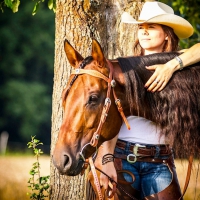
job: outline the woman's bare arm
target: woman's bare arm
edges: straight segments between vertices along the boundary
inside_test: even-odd
[[[97,158],[98,162],[97,164],[102,170],[104,172],[115,181],[117,182],[117,175],[116,170],[114,166],[114,162],[109,162],[103,165],[102,164],[102,157],[106,154],[114,154],[114,151],[116,143],[118,136],[118,134],[116,137],[111,140],[104,142],[99,150]],[[108,177],[103,174],[101,174],[100,177],[100,185],[104,187],[104,189],[107,189],[108,187],[108,181],[109,183]],[[96,166],[96,163],[95,164]]]
[[[155,71],[148,81],[146,82],[145,87],[146,87],[148,91],[154,92],[156,91],[160,91],[165,87],[175,71],[179,70],[180,68],[179,62],[178,62],[175,58],[171,60],[164,64],[155,65],[147,67],[148,70],[152,70]],[[183,53],[179,56],[182,61],[183,65],[183,67],[187,67],[187,66],[191,65],[200,61],[200,43],[198,43],[194,45],[189,49],[183,51],[185,52]]]

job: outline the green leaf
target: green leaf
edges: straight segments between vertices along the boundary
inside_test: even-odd
[[[35,15],[37,11],[39,8],[39,3],[37,1],[33,9],[32,14],[33,15]]]
[[[12,4],[12,0],[4,0],[5,3],[7,7],[8,7],[12,8],[13,2]]]
[[[38,152],[39,154],[43,154],[43,152],[40,148]]]
[[[37,162],[39,161],[35,162],[31,165],[35,166],[39,166],[39,162]]]
[[[18,8],[20,4],[20,1],[18,0],[14,0],[16,1],[13,1],[12,11],[15,13],[18,12]]]
[[[55,0],[53,2],[53,11],[55,14],[56,10],[56,4]]]
[[[48,6],[50,10],[53,9],[53,0],[49,0],[48,2]]]
[[[49,189],[49,184],[46,184],[44,187],[45,190]]]
[[[40,185],[39,184],[35,184],[34,186],[36,190],[39,190],[40,189]]]
[[[33,142],[36,144],[39,143],[39,140],[35,139],[34,140]]]

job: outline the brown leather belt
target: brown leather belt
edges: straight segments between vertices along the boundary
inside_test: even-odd
[[[143,147],[139,146],[137,146],[137,156],[142,156],[140,157],[145,156],[143,157],[149,156],[154,157],[156,154],[157,153],[161,156],[167,156],[171,154],[172,154],[172,148],[167,145],[147,145]],[[125,141],[119,140],[118,140],[116,144],[116,147],[120,148],[124,150],[127,144]],[[134,153],[134,149],[137,144],[133,144],[133,142],[129,147],[129,149],[128,150]]]
[[[156,163],[160,163],[169,164],[169,163],[171,159],[171,155],[170,154],[169,158],[166,159],[156,158],[145,156],[138,157],[135,159],[136,158],[132,156],[128,157],[125,155],[118,154],[114,154],[115,160],[116,158],[119,159],[127,160],[127,157],[129,161],[127,162],[134,163],[137,161],[138,162],[147,162]]]

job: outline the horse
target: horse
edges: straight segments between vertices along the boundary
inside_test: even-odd
[[[113,138],[117,135],[124,120],[126,123],[126,117],[132,115],[143,117],[155,122],[161,129],[161,133],[171,138],[173,142],[171,144],[175,149],[175,154],[181,157],[188,155],[191,152],[199,152],[200,146],[200,86],[200,62],[187,67],[180,71],[176,71],[165,88],[159,92],[151,93],[144,87],[145,83],[149,79],[153,72],[144,67],[156,64],[164,64],[179,54],[175,52],[167,53],[158,53],[145,56],[127,57],[123,57],[113,60],[107,60],[99,43],[93,38],[91,56],[83,58],[80,53],[75,50],[66,39],[64,45],[65,52],[69,62],[73,69],[67,84],[62,93],[62,101],[64,112],[63,120],[53,154],[53,160],[54,164],[60,173],[70,176],[76,176],[82,172],[86,160],[95,153],[102,143]]]

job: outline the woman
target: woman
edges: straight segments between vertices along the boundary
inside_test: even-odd
[[[175,168],[173,162],[172,152],[168,144],[168,138],[161,136],[159,127],[153,122],[141,117],[135,116],[129,116],[128,120],[131,127],[131,132],[127,130],[124,124],[122,126],[118,136],[111,140],[104,143],[102,146],[100,154],[105,155],[113,154],[115,148],[115,153],[122,155],[126,155],[130,161],[122,160],[123,169],[130,171],[133,173],[136,179],[132,185],[140,199],[152,199],[150,198],[173,200],[179,199],[181,196],[180,188],[176,176]],[[134,55],[146,55],[154,53],[177,51],[179,39],[188,38],[193,34],[193,29],[189,22],[182,18],[175,15],[172,8],[160,2],[146,2],[143,7],[138,22],[127,13],[122,14],[122,22],[129,23],[138,24],[138,39],[134,47]],[[163,65],[155,65],[146,68],[150,70],[155,70],[154,73],[145,85],[148,91],[159,91],[163,89],[175,71],[199,61],[200,61],[199,52],[200,44],[196,44],[178,57],[175,58]],[[117,176],[112,155],[108,160],[104,155],[103,159],[104,161],[101,169],[117,182]],[[145,160],[145,154],[143,159],[137,159],[137,152],[152,152],[151,159]],[[101,173],[100,183],[106,190],[108,187],[108,178]],[[124,175],[125,180],[131,182],[132,180],[129,175]],[[166,163],[170,162],[171,169]],[[135,152],[136,156],[133,155],[133,151]],[[131,162],[135,159],[136,159],[136,162]],[[131,161],[130,157],[132,155],[132,161]]]

